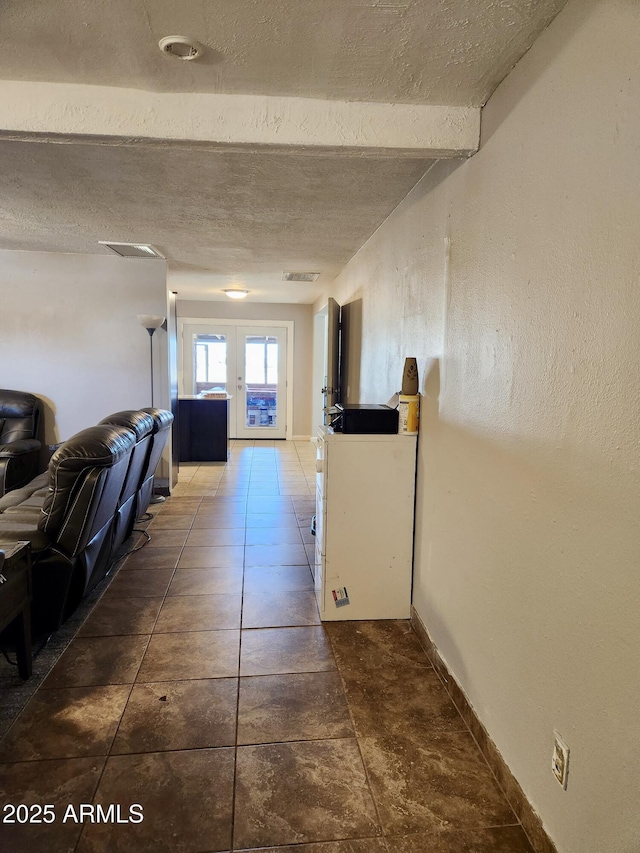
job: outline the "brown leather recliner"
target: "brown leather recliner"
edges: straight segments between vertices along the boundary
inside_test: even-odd
[[[0,514],[0,540],[27,540],[31,542],[33,586],[32,617],[34,632],[38,635],[50,634],[74,611],[82,598],[105,574],[112,559],[111,541],[119,502],[136,439],[135,433],[125,427],[105,424],[83,430],[62,444],[54,454],[45,477],[38,477],[33,483],[40,488],[15,506],[7,506]]]
[[[169,432],[174,419],[173,415],[170,411],[153,407],[144,409],[154,420],[153,439],[139,494],[139,499],[137,511],[137,519],[146,512],[153,494],[154,476],[159,464],[163,450],[168,440]]]
[[[170,411],[154,408],[148,408],[141,410],[130,410],[114,413],[101,420],[100,424],[117,424],[130,429],[136,434],[136,443],[133,449],[130,464],[119,501],[114,529],[112,548],[115,552],[132,534],[136,522],[147,511],[153,491],[154,476],[169,435],[169,430],[174,419]]]
[[[101,420],[99,424],[115,424],[128,428],[135,434],[136,442],[132,450],[129,466],[118,502],[112,535],[111,547],[114,553],[129,537],[140,514],[138,510],[140,489],[146,473],[147,464],[152,447],[155,424],[150,414],[140,410],[127,410],[115,413]]]
[[[40,463],[44,424],[42,402],[33,394],[17,391],[0,389],[0,497],[9,491],[20,488],[30,482],[42,469]]]

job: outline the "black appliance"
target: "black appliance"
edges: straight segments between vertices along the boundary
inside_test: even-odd
[[[334,408],[335,412],[332,417],[331,426],[335,432],[341,432],[345,434],[398,434],[399,415],[398,410],[385,405],[373,404],[345,404],[337,403]]]

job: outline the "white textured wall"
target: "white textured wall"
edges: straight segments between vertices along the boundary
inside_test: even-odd
[[[362,298],[362,360],[359,399],[381,403],[398,387],[404,356],[418,356],[424,401],[420,440],[414,604],[447,662],[562,853],[637,853],[640,849],[640,683],[638,661],[640,642],[640,237],[640,52],[640,5],[624,0],[574,2],[568,5],[494,94],[484,111],[482,148],[469,162],[437,165],[345,269],[333,293],[340,303]],[[569,788],[565,793],[550,774],[553,730],[558,729],[571,748]]]
[[[210,319],[228,319],[244,321],[259,320],[288,320],[294,322],[294,359],[293,432],[294,436],[311,436],[311,391],[313,328],[312,306],[304,304],[260,303],[247,302],[242,304],[231,302],[178,300],[178,317]]]
[[[166,262],[127,260],[112,256],[0,251],[0,387],[29,391],[44,400],[46,409],[46,440],[49,444],[61,441],[115,411],[150,406],[149,335],[136,319],[138,313],[166,315]],[[160,329],[154,336],[156,385],[156,405],[167,406],[166,333]]]

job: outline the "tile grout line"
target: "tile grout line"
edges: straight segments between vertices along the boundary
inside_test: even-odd
[[[171,576],[163,597],[162,603],[155,618],[146,644],[134,677],[133,681],[130,686],[129,692],[113,736],[106,753],[103,766],[98,778],[91,800],[94,805],[109,759],[112,757],[111,752],[119,731],[125,713],[135,686],[136,680],[138,676],[149,647],[155,626],[156,625],[170,586],[178,566],[179,560],[185,545],[183,544],[177,559]],[[83,825],[82,829],[74,846],[74,851],[76,851],[82,839],[85,834],[87,825]],[[124,560],[122,565],[118,570],[117,574],[124,568],[130,553]],[[147,546],[151,540],[148,540],[146,544]],[[194,519],[197,511],[193,514]],[[201,501],[197,504],[200,506]],[[102,600],[102,595],[99,600]],[[113,581],[117,575],[114,576]]]
[[[246,550],[248,499],[245,504],[244,523],[244,535],[242,577],[238,656],[237,682],[236,693],[236,705],[234,747],[232,792],[231,805],[230,834],[230,850],[232,851],[235,846],[235,828],[237,784],[238,750],[239,713],[240,707],[240,679],[242,652],[242,639],[244,608],[245,582],[245,558]]]
[[[349,700],[346,689],[345,681],[335,653],[334,644],[330,632],[326,631],[332,652],[336,665],[336,669],[340,679],[345,700],[349,714],[353,730],[353,736],[356,742],[363,768],[368,789],[374,808],[378,825],[380,829],[380,837],[387,848],[386,836],[377,800],[374,795],[369,772],[362,750],[359,736],[357,732],[354,715]]]

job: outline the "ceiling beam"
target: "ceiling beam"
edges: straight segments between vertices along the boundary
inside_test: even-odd
[[[0,85],[0,137],[29,140],[100,142],[104,144],[142,143],[232,146],[266,149],[337,151],[346,153],[438,158],[469,157],[479,148],[480,108],[355,102],[250,95],[163,93],[121,88],[66,84],[2,81]]]

